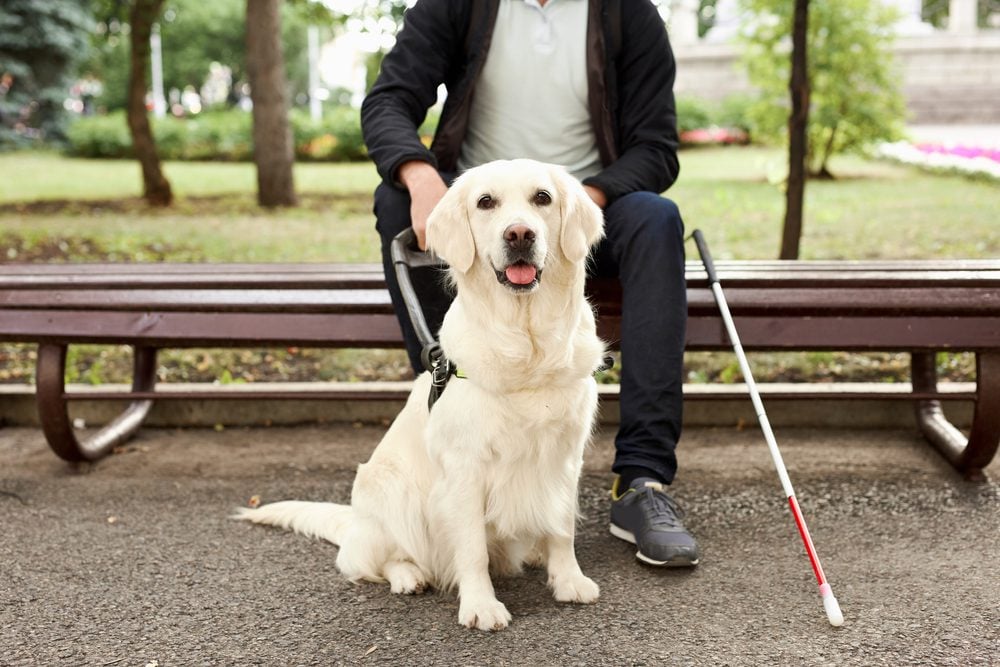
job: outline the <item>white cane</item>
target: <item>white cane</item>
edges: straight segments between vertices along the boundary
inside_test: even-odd
[[[843,624],[844,618],[839,605],[830,585],[827,581],[798,503],[795,494],[753,377],[724,295],[706,242],[700,230],[695,230],[692,235],[708,277],[712,291],[747,385],[754,408],[782,486],[787,498],[800,535],[804,544],[817,580],[825,611],[830,624],[836,627]]]

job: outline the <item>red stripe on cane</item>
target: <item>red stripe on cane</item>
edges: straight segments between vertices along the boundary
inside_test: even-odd
[[[801,537],[806,549],[813,570],[817,580],[821,586],[827,583],[824,573],[800,509],[794,495],[788,497],[789,504]]]

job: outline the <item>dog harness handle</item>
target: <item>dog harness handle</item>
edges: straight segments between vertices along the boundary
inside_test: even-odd
[[[443,269],[447,266],[438,258],[431,253],[422,251],[417,246],[416,235],[413,229],[409,227],[397,235],[390,244],[390,252],[402,297],[412,325],[423,348],[422,360],[427,371],[432,369],[427,360],[428,349],[439,345],[428,326],[420,303],[410,277],[410,268],[435,267]]]

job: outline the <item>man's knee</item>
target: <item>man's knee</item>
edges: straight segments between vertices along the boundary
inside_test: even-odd
[[[678,206],[674,201],[650,192],[636,192],[625,195],[614,202],[608,212],[608,221],[609,233],[623,233],[633,240],[659,244],[664,243],[670,246],[683,246],[684,224]]]

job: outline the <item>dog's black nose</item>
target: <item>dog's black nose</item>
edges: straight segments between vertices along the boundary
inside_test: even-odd
[[[525,250],[531,247],[535,239],[535,232],[525,225],[521,224],[515,224],[508,227],[504,232],[504,237],[509,248],[513,250]]]

